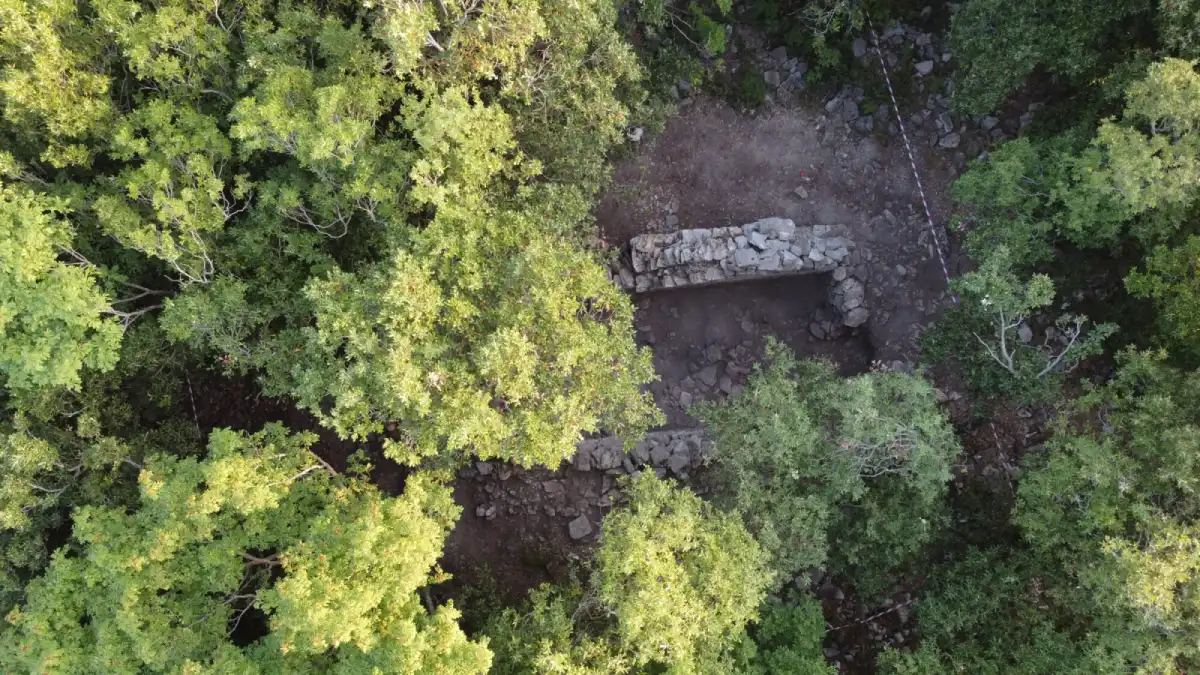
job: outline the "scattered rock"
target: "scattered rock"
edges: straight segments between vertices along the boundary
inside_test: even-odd
[[[943,148],[948,149],[958,148],[961,140],[959,133],[953,133],[953,132],[944,136],[939,140],[938,145]]]
[[[574,540],[579,540],[590,535],[593,531],[592,524],[586,515],[581,515],[568,523],[569,536]]]
[[[853,40],[852,47],[852,51],[855,58],[861,58],[866,54],[867,48],[867,42],[861,38]]]
[[[592,469],[591,452],[577,452],[574,461],[574,466],[577,471],[584,472],[591,471]]]
[[[869,319],[870,311],[862,307],[857,308],[853,309],[846,315],[844,322],[847,327],[853,328],[863,325]]]
[[[686,470],[690,463],[690,458],[685,454],[672,454],[666,463],[671,472],[678,476],[682,476]]]
[[[922,76],[926,76],[932,73],[934,66],[934,62],[931,60],[927,60],[916,63],[915,66],[918,75]]]
[[[665,445],[659,445],[650,451],[650,457],[651,461],[654,466],[663,466],[671,456],[671,449]]]
[[[1018,337],[1021,343],[1029,343],[1033,337],[1033,330],[1026,324],[1022,323],[1018,328]]]
[[[645,129],[639,126],[637,127],[633,127],[627,134],[629,140],[636,143],[640,141],[644,134]]]
[[[809,199],[809,193],[807,189],[803,186],[797,186],[794,191],[795,194],[802,199]]]

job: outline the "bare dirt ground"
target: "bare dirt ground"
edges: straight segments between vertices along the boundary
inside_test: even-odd
[[[859,248],[853,274],[868,284],[869,324],[833,341],[816,339],[807,328],[823,307],[827,278],[800,278],[637,296],[639,337],[655,349],[655,362],[663,381],[655,386],[656,397],[674,424],[689,424],[677,400],[681,381],[704,364],[696,352],[716,344],[725,352],[742,344],[756,358],[766,335],[776,335],[803,356],[829,356],[848,373],[864,371],[870,360],[914,361],[918,334],[943,302],[946,288],[907,155],[901,140],[880,133],[865,136],[850,129],[841,119],[826,115],[819,102],[750,115],[733,110],[725,101],[700,99],[671,121],[661,135],[646,139],[634,154],[615,165],[614,184],[597,207],[598,225],[604,242],[618,247],[642,232],[739,225],[769,216],[785,216],[800,224],[842,225]],[[923,146],[916,157],[934,220],[943,224],[950,213],[944,190],[953,176],[948,156]]]
[[[807,328],[814,311],[824,303],[830,275],[810,275],[679,290],[661,291],[639,296],[636,323],[639,341],[653,348],[655,368],[661,380],[650,386],[660,407],[668,415],[667,427],[692,426],[699,424],[684,411],[687,401],[722,398],[739,391],[755,363],[761,361],[767,338],[772,335],[807,357],[830,359],[848,376],[867,371],[874,353],[865,331],[851,331],[833,340],[816,340]]]
[[[767,216],[789,217],[799,224],[849,224],[868,243],[886,245],[906,242],[914,234],[906,229],[869,230],[861,226],[888,207],[898,214],[915,200],[916,188],[902,143],[883,134],[864,136],[848,130],[842,120],[829,118],[815,103],[793,108],[778,107],[756,114],[740,113],[724,101],[701,98],[670,121],[663,133],[646,139],[637,153],[615,165],[613,186],[602,199],[596,213],[602,235],[610,244],[621,244],[640,232],[743,224]],[[935,218],[944,218],[947,210],[940,190],[950,177],[941,155],[932,151],[918,158],[929,189]],[[809,196],[802,200],[793,189],[805,185]],[[678,217],[678,226],[668,226],[665,219],[672,213]]]

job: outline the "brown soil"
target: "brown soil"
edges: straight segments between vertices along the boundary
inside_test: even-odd
[[[785,216],[801,224],[847,224],[865,243],[900,244],[911,238],[911,230],[865,230],[866,221],[884,209],[919,205],[915,183],[902,142],[880,134],[863,137],[814,107],[778,108],[753,116],[740,113],[721,100],[700,99],[670,121],[662,134],[642,141],[643,147],[632,157],[615,165],[614,185],[602,199],[597,211],[601,234],[610,244],[621,245],[637,233],[667,229],[664,218],[672,211],[679,219],[679,228],[739,225],[767,216]],[[951,172],[942,155],[920,147],[918,161],[935,219],[944,220],[948,210],[939,186],[946,186]],[[803,185],[808,191],[808,199],[798,198],[793,189]]]
[[[816,312],[821,310],[830,281],[828,275],[812,275],[652,293],[638,296],[636,321],[639,341],[653,347],[655,369],[661,379],[650,386],[660,407],[667,414],[669,427],[697,425],[680,404],[680,390],[702,391],[698,398],[712,399],[727,396],[720,383],[726,376],[733,387],[743,386],[753,364],[761,360],[767,337],[774,337],[792,347],[801,357],[824,358],[836,363],[845,375],[866,372],[874,353],[866,331],[850,331],[835,340],[815,340],[808,328]],[[700,378],[702,369],[716,364],[717,387],[705,387]]]
[[[263,396],[257,383],[247,377],[225,377],[211,371],[192,371],[185,376],[186,400],[178,402],[185,417],[193,418],[200,438],[206,438],[214,428],[230,428],[252,433],[262,429],[268,422],[279,422],[293,432],[310,432],[318,437],[311,449],[338,471],[345,470],[350,456],[361,450],[373,466],[370,476],[371,481],[387,494],[396,495],[402,493],[407,470],[383,455],[381,438],[373,438],[364,443],[357,443],[339,438],[336,433],[322,426],[314,416],[284,400]]]
[[[813,105],[779,109],[753,116],[740,113],[721,100],[700,99],[670,121],[661,135],[646,138],[637,152],[615,166],[613,187],[602,197],[596,213],[602,239],[612,246],[624,246],[632,236],[645,232],[744,224],[768,216],[785,216],[800,224],[840,225],[870,258],[853,272],[868,284],[868,303],[874,315],[864,330],[877,359],[886,360],[914,360],[919,329],[936,312],[947,285],[936,256],[908,156],[901,141],[881,133],[863,137]],[[950,210],[943,191],[954,173],[948,156],[931,148],[917,148],[917,161],[935,223],[945,223]],[[800,186],[808,196],[803,199],[794,191]]]

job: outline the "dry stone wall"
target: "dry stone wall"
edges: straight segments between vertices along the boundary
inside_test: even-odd
[[[688,229],[673,232],[642,234],[631,239],[629,263],[618,263],[613,276],[625,290],[639,293],[651,291],[802,274],[833,273],[829,297],[830,303],[838,313],[838,322],[851,328],[863,325],[871,317],[865,303],[865,285],[849,273],[850,255],[856,244],[842,235],[842,227],[825,225],[797,226],[789,218],[769,217],[742,226]]]
[[[639,292],[785,275],[831,272],[848,258],[855,244],[844,237],[835,235],[831,227],[823,225],[797,227],[792,220],[781,218],[767,218],[743,226],[681,230],[676,232],[643,234],[633,238],[630,244],[632,270],[622,270],[619,275],[622,285],[635,292]]]
[[[711,452],[711,443],[705,438],[701,429],[693,428],[649,432],[643,440],[626,453],[621,438],[611,437],[584,440],[577,445],[577,451],[572,465],[578,471],[602,471],[611,475],[630,474],[644,470],[655,470],[661,478],[669,473],[683,478],[692,469],[700,465]]]

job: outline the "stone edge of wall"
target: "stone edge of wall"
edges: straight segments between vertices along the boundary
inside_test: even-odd
[[[627,292],[638,293],[677,288],[688,288],[742,281],[808,274],[832,273],[833,279],[829,293],[830,304],[838,311],[844,324],[851,328],[863,325],[871,315],[865,305],[865,285],[849,274],[847,265],[855,243],[842,235],[842,227],[825,225],[797,226],[788,218],[769,217],[741,226],[690,229],[639,235],[630,240],[628,261],[617,261],[612,271],[613,280]]]

